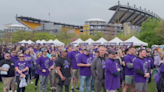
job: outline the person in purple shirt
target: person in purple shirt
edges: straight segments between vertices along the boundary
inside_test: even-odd
[[[36,63],[38,58],[42,56],[42,53],[38,53],[37,56],[37,58],[34,62],[35,70],[35,91],[37,91],[37,87],[39,78],[39,70],[36,66]]]
[[[76,88],[75,88],[78,92],[79,91],[78,84],[79,71],[79,67],[77,66],[78,58],[79,54],[80,56],[80,52],[78,50],[78,45],[75,45],[73,48],[73,52],[72,50],[69,54],[68,52],[68,58],[71,59],[72,63],[72,67],[73,71],[72,69],[73,73],[72,71],[71,85],[71,91],[74,92],[76,92],[74,90],[74,83],[75,81]]]
[[[133,62],[136,57],[135,54],[135,48],[136,47],[130,46],[128,50],[128,54],[124,57],[125,65],[125,87],[123,88],[123,92],[127,92],[127,89],[130,88],[130,92],[135,92],[134,76],[134,71]]]
[[[33,82],[31,80],[32,72],[33,62],[33,58],[34,57],[30,56],[30,52],[28,48],[25,52],[24,57],[28,65],[29,71],[29,75],[31,84],[33,84]]]
[[[22,92],[25,92],[25,87],[20,88],[19,86],[20,82],[20,78],[25,78],[27,83],[28,79],[28,68],[29,70],[27,62],[25,61],[24,54],[20,54],[19,56],[19,60],[15,63],[16,77],[17,87],[18,85],[17,92],[20,92],[22,89]]]
[[[149,82],[147,83],[151,83],[151,76],[153,72],[154,64],[154,62],[151,56],[150,55],[150,51],[147,50],[147,52],[146,50],[147,54],[146,58],[148,62],[150,69],[151,67],[151,73],[150,75]]]
[[[112,50],[109,50],[108,53],[108,58],[110,58],[106,61],[105,76],[105,86],[106,92],[117,92],[117,90],[120,86],[120,73],[122,70],[122,69],[116,60],[114,60],[116,52]]]
[[[151,69],[148,62],[146,58],[146,50],[142,49],[140,50],[139,51],[139,57],[136,58],[133,63],[134,67],[134,72],[135,70],[134,75],[135,87],[135,91],[138,92],[147,92],[148,86],[148,81],[150,77]]]
[[[84,87],[86,81],[86,92],[90,92],[90,86],[92,77],[91,68],[91,64],[93,60],[93,55],[91,54],[89,54],[89,49],[85,48],[83,50],[83,54],[79,55],[78,57],[77,66],[81,67],[80,68],[80,92],[84,92]]]
[[[68,49],[68,52],[70,52],[72,51],[72,47],[70,47],[72,46],[68,47],[67,51]]]
[[[16,51],[12,49],[11,51],[10,58],[11,56],[11,61],[12,59],[15,63],[18,59],[18,57],[16,55],[17,52]]]
[[[156,68],[157,72],[160,72],[160,65],[161,57],[159,57],[163,54],[162,53],[161,51],[159,54],[160,55],[154,56],[154,64]]]
[[[36,63],[39,70],[39,80],[40,78],[39,92],[43,92],[42,91],[44,87],[44,92],[48,91],[47,90],[48,82],[51,69],[53,69],[54,68],[52,60],[51,62],[50,59],[46,56],[47,54],[47,50],[48,49],[44,48],[42,50],[42,56],[39,58],[38,59]]]
[[[164,92],[164,55],[161,57],[162,59],[160,67],[160,73],[158,77],[157,88],[157,92]]]
[[[33,47],[33,49],[36,55],[40,52],[38,49],[38,45],[36,43]]]

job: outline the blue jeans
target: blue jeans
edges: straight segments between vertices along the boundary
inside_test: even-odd
[[[91,86],[92,91],[94,91],[95,80],[94,77],[92,77]]]
[[[84,87],[86,81],[86,92],[90,92],[90,87],[92,76],[80,76],[80,92],[84,92]]]

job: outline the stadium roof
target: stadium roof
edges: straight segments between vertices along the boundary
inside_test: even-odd
[[[58,22],[54,22],[45,20],[38,19],[36,18],[21,16],[17,16],[16,14],[16,20],[26,26],[33,30],[35,30],[36,27],[32,28],[31,28],[27,25],[24,23],[25,21],[28,22],[34,23],[38,25],[40,25],[42,23],[54,23],[56,25],[61,25],[65,27],[79,28],[81,28],[83,27],[79,25],[67,24]],[[22,22],[23,20],[24,22]]]
[[[94,22],[92,21],[101,22],[107,22],[105,20],[97,18],[92,18],[85,21],[88,22]]]
[[[9,27],[26,27],[26,26],[18,24],[13,24],[9,25]]]
[[[130,25],[141,26],[141,25],[145,20],[146,22],[146,19],[150,17],[151,18],[155,18],[160,19],[160,17],[152,12],[151,13],[149,9],[148,12],[145,8],[144,10],[140,7],[141,8],[136,8],[135,4],[134,7],[130,6],[129,7],[129,3],[126,5],[121,5],[119,1],[118,3],[119,4],[112,7],[108,9],[116,12],[114,14],[108,23],[115,23],[122,24],[126,22],[130,22],[132,24]]]

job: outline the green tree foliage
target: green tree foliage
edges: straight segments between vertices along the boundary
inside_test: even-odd
[[[39,39],[40,40],[44,39],[48,41],[48,40],[56,38],[53,36],[55,35],[45,32],[37,32],[27,31],[29,32],[21,31],[17,31],[12,33],[12,39],[13,37],[12,41],[14,42],[18,42],[24,40],[30,40],[35,41]]]
[[[69,44],[71,42],[71,38],[76,37],[76,35],[72,33],[73,34],[64,33],[60,33],[56,35],[56,38],[62,42],[66,44]]]
[[[7,34],[6,32],[3,39],[3,43],[7,44],[12,42],[11,38],[12,34],[11,32],[7,32]]]
[[[92,35],[88,35],[82,34],[78,36],[80,37],[78,38],[80,38],[84,41],[85,41],[90,38],[94,38],[93,37]]]
[[[102,37],[104,37],[105,38],[103,34],[104,33],[98,32],[97,31],[94,35],[93,37],[92,35],[92,39],[95,41],[96,41]]]
[[[12,35],[12,41],[14,42],[18,42],[24,40],[29,40],[30,39],[31,40],[34,36],[33,32],[29,31],[27,32],[20,30],[13,32]]]
[[[136,31],[132,30],[133,31],[132,34],[125,35],[123,34],[125,33],[121,32],[116,36],[119,38],[124,41],[132,37],[133,36],[134,36],[138,37],[138,33]]]
[[[161,24],[160,22],[158,29],[157,27],[156,30],[157,36],[161,38],[162,39],[164,39],[164,20],[161,20]]]
[[[39,33],[34,33],[34,37],[30,39],[33,41],[35,41],[39,39],[39,40],[43,40],[43,39],[47,41],[51,39],[54,40],[55,38],[56,37],[52,34],[45,32],[37,32]]]
[[[139,37],[139,39],[143,41],[148,43],[150,47],[151,46],[155,44],[159,45],[163,43],[163,41],[161,37],[157,35],[159,34],[156,34],[161,32],[155,30],[160,29],[160,26],[158,25],[161,25],[161,21],[160,21],[156,19],[149,19],[151,18],[147,19],[147,21],[143,23],[142,22],[141,31]]]

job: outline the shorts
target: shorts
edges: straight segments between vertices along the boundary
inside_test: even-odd
[[[72,78],[80,77],[79,76],[79,69],[73,69],[72,72]]]
[[[129,84],[134,84],[134,76],[132,75],[125,75],[125,84],[131,85]]]
[[[5,89],[10,89],[11,86],[11,88],[15,88],[15,86],[14,77],[2,77],[2,79],[4,86]]]
[[[148,83],[135,83],[135,91],[142,91],[140,92],[144,91],[147,91],[148,89]]]

